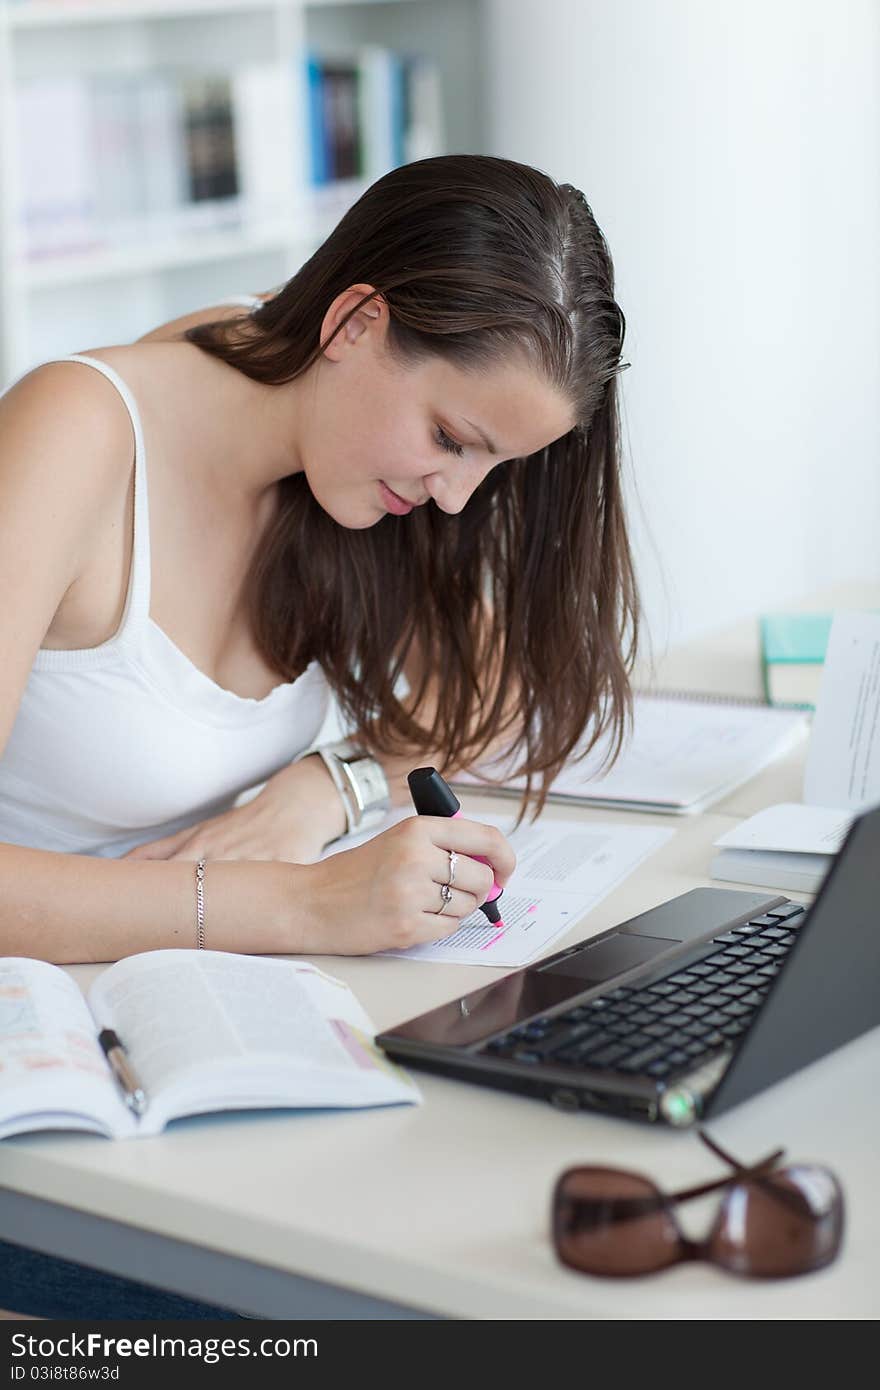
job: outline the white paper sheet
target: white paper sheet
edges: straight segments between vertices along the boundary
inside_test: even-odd
[[[804,801],[811,805],[859,811],[880,802],[880,613],[837,613],[832,624],[814,720],[804,782]]]
[[[741,849],[831,855],[838,851],[852,822],[852,814],[841,809],[812,806],[795,803],[785,803],[769,807],[744,821],[713,842],[718,846]]]
[[[417,960],[511,968],[525,964],[542,954],[614,888],[647,857],[672,837],[673,829],[590,822],[570,818],[538,821],[535,825],[525,824],[511,834],[515,816],[481,813],[473,818],[498,827],[509,837],[518,857],[517,867],[499,903],[503,926],[491,925],[480,910],[463,919],[453,933],[434,942],[380,954]],[[333,852],[353,847],[372,836],[363,836],[335,843]],[[375,834],[411,813],[402,811],[392,817]]]

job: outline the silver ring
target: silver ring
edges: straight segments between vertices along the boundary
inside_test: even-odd
[[[455,851],[448,851],[449,861],[449,871],[448,886],[452,886],[454,882],[458,856]]]
[[[440,892],[442,901],[439,909],[437,909],[435,915],[442,915],[446,906],[452,900],[452,891],[449,883],[440,885]]]

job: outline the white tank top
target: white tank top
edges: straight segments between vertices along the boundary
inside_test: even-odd
[[[320,666],[314,661],[294,682],[279,684],[262,700],[237,695],[220,686],[195,666],[149,616],[151,575],[147,464],[139,412],[131,391],[113,368],[84,354],[49,360],[78,362],[101,372],[119,391],[131,417],[136,445],[133,554],[124,611],[117,633],[97,647],[73,650],[38,650],[6,748],[0,756],[0,842],[62,852],[117,858],[138,844],[164,836],[230,808],[239,794],[266,779],[315,743],[330,707],[330,691]],[[230,301],[254,306],[252,298]]]

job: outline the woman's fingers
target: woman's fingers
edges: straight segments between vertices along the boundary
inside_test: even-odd
[[[439,885],[447,883],[476,900],[477,907],[484,902],[491,890],[494,879],[493,868],[467,855],[456,852],[454,874],[450,870],[450,855],[448,851],[432,847],[432,876],[434,883]]]
[[[462,855],[474,862],[479,863],[473,856],[480,856],[485,859],[494,879],[503,887],[512,875],[516,864],[516,855],[508,840],[496,827],[461,818],[419,817],[419,822],[427,823],[432,842],[444,851],[453,850],[459,855],[459,865],[463,865]],[[487,887],[491,888],[491,878]]]
[[[447,901],[442,897],[439,885],[433,885],[428,891],[421,909],[432,917],[436,917],[438,935],[446,934],[456,928],[461,919],[470,915],[480,904],[473,895],[456,888],[450,889],[450,897]],[[443,926],[444,919],[449,921],[448,929]],[[442,905],[443,912],[438,912]]]

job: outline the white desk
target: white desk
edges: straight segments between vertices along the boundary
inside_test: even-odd
[[[549,1200],[554,1178],[567,1164],[595,1162],[641,1169],[670,1189],[720,1175],[722,1169],[694,1135],[585,1114],[563,1115],[543,1103],[420,1073],[425,1106],[345,1114],[257,1114],[187,1119],[155,1139],[120,1144],[84,1136],[23,1136],[0,1144],[0,1231],[10,1239],[266,1317],[643,1318],[874,1318],[880,1313],[877,1275],[880,1223],[874,1180],[880,1128],[875,1096],[880,1050],[879,1029],[723,1116],[711,1131],[738,1156],[752,1161],[781,1144],[795,1158],[827,1164],[838,1174],[846,1194],[848,1222],[844,1251],[831,1268],[806,1278],[768,1283],[741,1281],[705,1265],[687,1265],[647,1279],[605,1282],[568,1272],[556,1263],[548,1237]],[[679,833],[572,930],[570,941],[589,936],[704,882],[713,838],[754,807],[752,785],[706,816],[669,820]],[[380,1029],[490,981],[502,972],[367,958],[320,958],[320,964],[350,983]],[[797,761],[763,774],[759,804],[780,798]],[[681,1216],[687,1230],[704,1230],[714,1207],[711,1198]],[[499,804],[476,797],[465,805],[470,813]],[[96,967],[76,967],[73,973],[85,984]],[[602,820],[608,812],[582,810],[583,820]],[[647,815],[627,815],[632,823],[656,823]]]

